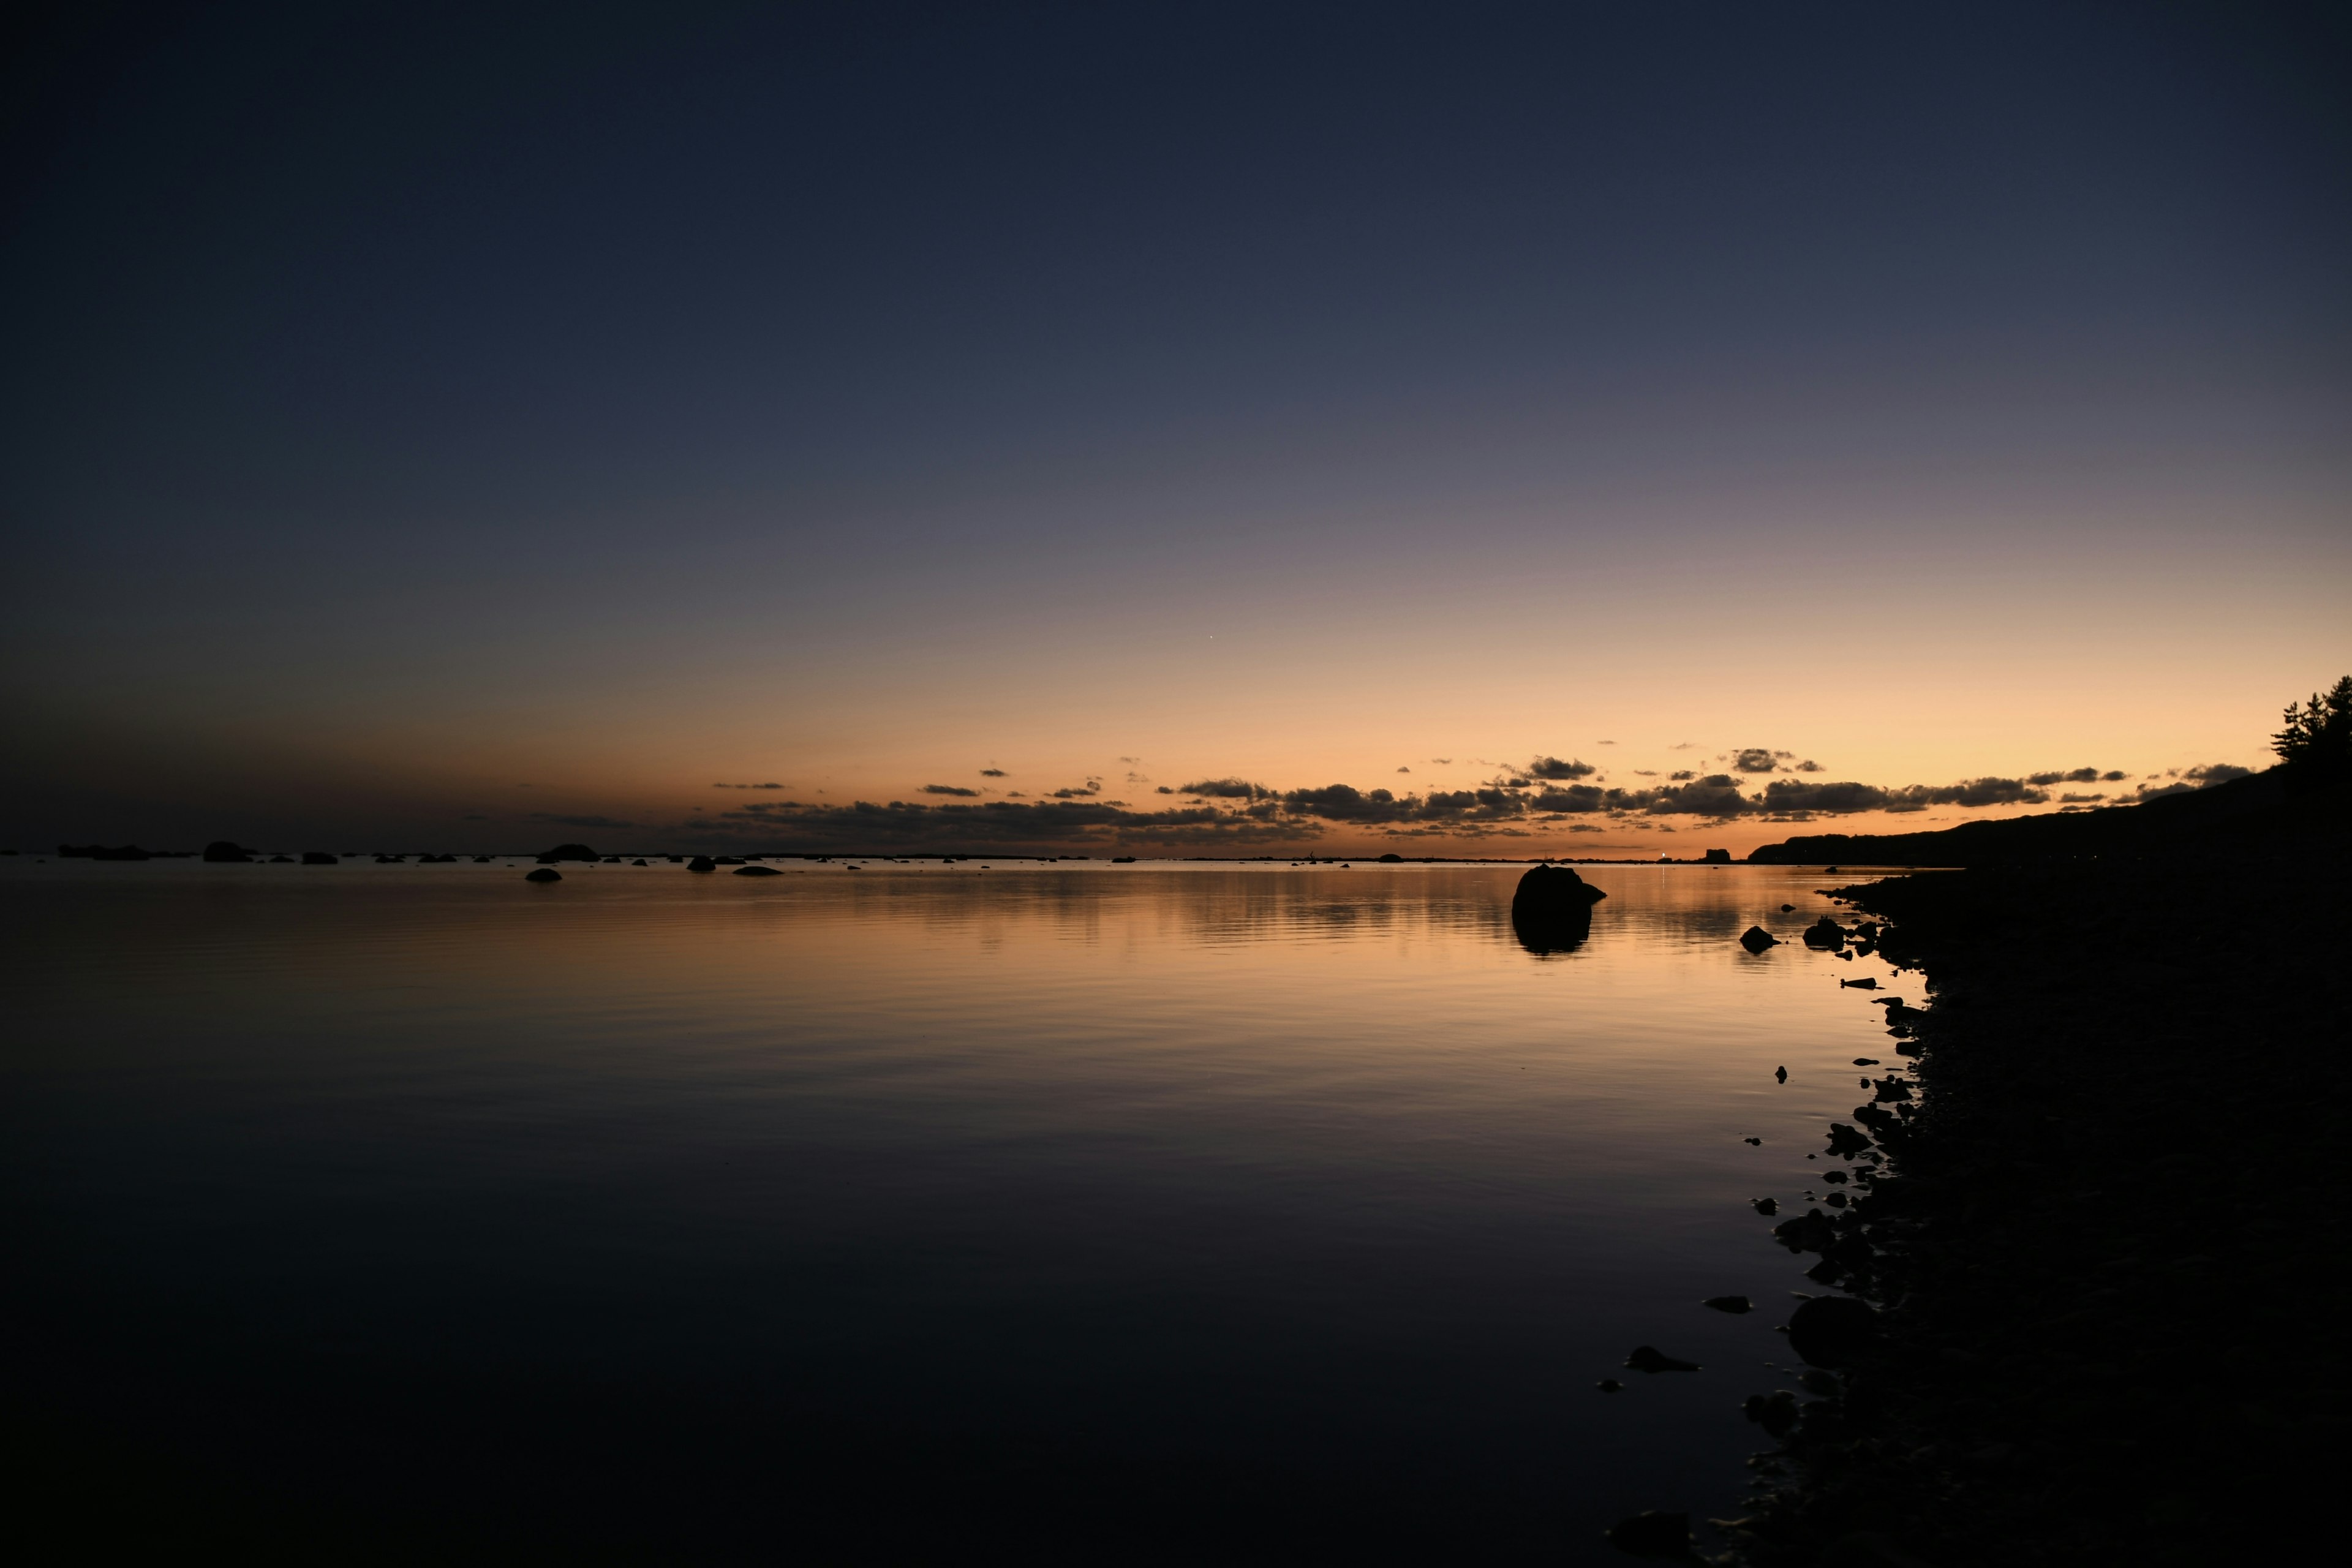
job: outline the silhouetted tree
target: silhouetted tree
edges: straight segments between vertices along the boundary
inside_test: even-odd
[[[2283,730],[2273,737],[2273,747],[2284,763],[2301,770],[2340,772],[2352,765],[2352,676],[2345,676],[2325,693],[2315,692],[2304,705],[2289,704],[2284,710]]]

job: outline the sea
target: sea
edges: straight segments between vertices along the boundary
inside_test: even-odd
[[[772,878],[579,862],[534,885],[525,857],[452,864],[120,864],[20,856],[1,861],[0,1183],[10,1254],[0,1281],[16,1474],[89,1541],[318,1562],[1613,1563],[1603,1531],[1643,1510],[1735,1516],[1766,1436],[1741,1415],[1745,1396],[1799,1385],[1781,1325],[1811,1282],[1752,1205],[1826,1199],[1824,1135],[1897,1060],[1876,1001],[1926,1001],[1917,976],[1799,942],[1848,875],[1767,866],[1587,865],[1606,895],[1580,942],[1523,942],[1508,911],[1524,865],[776,859]],[[1645,1373],[1622,1364],[1642,1345],[1700,1369]],[[1737,940],[1752,924],[1783,939],[1759,955]]]

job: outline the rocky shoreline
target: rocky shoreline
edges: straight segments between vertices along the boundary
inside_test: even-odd
[[[1781,1221],[1783,1242],[1822,1256],[1812,1277],[1876,1310],[1857,1339],[1818,1356],[1799,1390],[1759,1391],[1748,1411],[1781,1447],[1752,1461],[1759,1481],[1745,1519],[1719,1521],[1735,1544],[1728,1561],[1766,1568],[1847,1565],[2205,1564],[2317,1554],[2330,1531],[2323,1482],[2352,1436],[2341,1326],[2352,1300],[2342,1266],[2341,1092],[2352,998],[2336,978],[2352,929],[2345,892],[2352,858],[2333,844],[2294,857],[2181,856],[1924,873],[1838,889],[1848,905],[1879,920],[1885,955],[1926,975],[1933,1004],[1893,1017],[1918,1090],[1875,1098],[1830,1145],[1851,1173],[1850,1205]]]

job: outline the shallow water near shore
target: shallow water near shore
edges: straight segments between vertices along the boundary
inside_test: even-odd
[[[1819,870],[1591,866],[1608,899],[1574,952],[1530,953],[1507,918],[1518,866],[799,865],[768,879],[595,865],[531,887],[522,865],[294,867],[15,862],[6,865],[0,1158],[20,1259],[5,1289],[16,1382],[105,1441],[274,1506],[556,1549],[575,1535],[625,1557],[679,1531],[719,1559],[813,1501],[793,1480],[909,1519],[952,1505],[972,1540],[1221,1541],[1220,1559],[1295,1557],[1317,1498],[1460,1536],[1465,1554],[1610,1562],[1600,1530],[1644,1507],[1732,1511],[1760,1434],[1738,1416],[1743,1395],[1790,1384],[1780,1324],[1806,1280],[1748,1200],[1802,1201],[1827,1125],[1863,1098],[1855,1056],[1895,1060],[1864,973],[1918,1003],[1916,978],[1805,950],[1795,933],[1830,908]],[[1695,1375],[1622,1371],[1636,1343],[1705,1363]],[[1759,957],[1735,940],[1752,922],[1785,939]],[[1745,1318],[1699,1307],[1723,1293],[1756,1299]]]

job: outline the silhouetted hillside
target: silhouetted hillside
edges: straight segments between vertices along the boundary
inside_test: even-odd
[[[2270,853],[2346,844],[2352,805],[2340,781],[2302,777],[2289,768],[2274,767],[2261,773],[2142,804],[2074,813],[1969,823],[1947,830],[1895,835],[1831,834],[1800,837],[1754,850],[1748,861],[1765,864],[1964,867],[2181,852]]]

